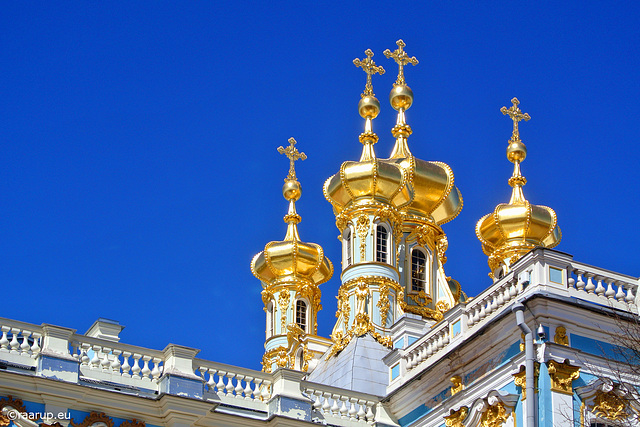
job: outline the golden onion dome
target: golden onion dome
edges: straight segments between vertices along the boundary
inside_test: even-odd
[[[527,201],[521,188],[526,184],[526,179],[521,175],[520,164],[526,157],[526,147],[519,138],[518,122],[522,120],[529,121],[530,115],[522,113],[518,107],[519,101],[513,97],[511,108],[502,107],[501,111],[512,118],[514,125],[513,133],[507,149],[507,157],[514,165],[514,172],[508,183],[512,188],[512,194],[509,203],[498,204],[492,213],[486,215],[479,220],[476,226],[476,235],[482,244],[483,252],[489,256],[489,266],[493,273],[499,266],[508,267],[533,248],[540,246],[551,248],[557,246],[561,239],[561,232],[557,224],[557,217],[555,211],[549,207],[534,205]]]
[[[264,284],[274,284],[301,280],[308,281],[318,285],[329,280],[333,273],[333,266],[329,259],[325,257],[322,247],[314,243],[307,243],[300,241],[297,225],[301,220],[295,209],[295,202],[301,197],[301,186],[295,177],[294,161],[306,159],[306,155],[299,152],[294,146],[296,142],[293,138],[289,138],[290,146],[285,148],[279,146],[278,151],[288,156],[290,160],[290,169],[283,188],[283,195],[289,203],[288,214],[283,218],[287,225],[287,231],[283,241],[273,241],[266,244],[263,251],[255,255],[251,262],[251,272]]]
[[[412,190],[414,196],[404,206],[402,210],[409,220],[418,220],[426,218],[440,225],[450,221],[456,217],[462,209],[463,203],[461,193],[454,184],[454,176],[450,167],[444,163],[420,160],[413,156],[408,146],[407,139],[412,133],[411,127],[406,123],[405,111],[409,109],[413,102],[413,92],[406,84],[404,76],[404,66],[408,64],[416,65],[419,61],[414,57],[409,57],[403,49],[406,44],[401,40],[397,41],[398,48],[393,52],[387,49],[384,53],[387,58],[393,58],[399,66],[399,75],[389,96],[391,106],[398,112],[396,124],[391,131],[396,140],[391,156],[385,163],[399,165],[405,173],[408,188]]]
[[[380,104],[373,92],[371,81],[371,76],[376,73],[383,74],[385,70],[372,60],[373,52],[369,48],[364,53],[368,56],[363,60],[357,59],[353,61],[356,66],[361,67],[367,74],[367,82],[358,107],[359,113],[365,120],[365,131],[358,137],[363,146],[362,154],[359,161],[348,161],[341,164],[340,171],[325,181],[323,190],[325,197],[333,206],[336,213],[340,212],[348,205],[354,203],[366,203],[373,200],[385,203],[390,203],[398,207],[408,203],[412,196],[406,186],[405,171],[397,165],[387,163],[376,158],[373,146],[378,140],[378,136],[372,131],[372,121],[378,114],[380,110]]]

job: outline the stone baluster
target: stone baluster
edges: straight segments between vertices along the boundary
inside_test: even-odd
[[[635,296],[633,292],[633,288],[631,285],[628,287],[627,294],[625,301],[629,304],[633,304],[635,300]]]
[[[372,409],[374,405],[374,402],[367,401],[366,404],[366,408],[367,408],[365,416],[366,417],[366,421],[370,423],[371,425],[374,421],[374,416],[375,416]]]
[[[2,332],[2,336],[0,339],[0,351],[5,352],[9,352],[9,343],[10,343],[7,337],[8,333],[11,329],[10,327],[6,326],[2,326],[0,329]]]
[[[511,281],[509,285],[509,291],[510,299],[512,299],[517,296],[518,292],[517,285],[517,279],[515,279]]]
[[[11,353],[19,353],[19,348],[20,344],[17,338],[18,334],[20,333],[20,329],[16,328],[12,328],[11,331],[12,335],[12,339],[10,343],[11,351]]]
[[[613,290],[613,286],[615,283],[615,281],[611,280],[609,280],[606,292],[605,291],[605,295],[608,299],[613,300],[616,294],[617,293]]]
[[[584,291],[585,289],[585,283],[583,279],[583,274],[585,273],[579,270],[576,270],[577,277],[576,288],[579,291]]]
[[[322,405],[322,413],[324,414],[328,414],[331,408],[331,404],[329,402],[330,393],[323,393],[324,401]]]
[[[226,373],[225,371],[219,371],[217,372],[218,376],[218,381],[216,385],[216,389],[219,396],[221,396],[225,394],[225,386],[223,378],[225,377]]]
[[[40,333],[34,331],[33,336],[33,346],[32,344],[31,349],[32,357],[36,358],[35,357],[40,353],[41,348],[40,347],[40,340],[42,336]]]
[[[123,363],[121,367],[122,372],[122,376],[129,377],[131,377],[130,371],[131,367],[129,364],[129,358],[132,354],[129,352],[125,351],[122,353],[123,357]]]
[[[338,397],[340,396],[332,394],[331,397],[333,403],[330,410],[331,410],[331,414],[337,417],[338,415],[339,417],[339,412]]]
[[[598,277],[597,280],[598,283],[596,289],[595,288],[595,293],[599,296],[604,296],[606,288],[602,285],[603,278],[602,277]]]
[[[154,366],[151,372],[152,380],[153,382],[157,382],[159,379],[162,372],[162,367],[160,366],[161,358],[157,357],[153,357],[152,361]]]
[[[100,365],[99,350],[100,352],[101,347],[96,345],[95,345],[90,348],[93,350],[93,356],[90,362],[91,364],[91,369],[98,369]]]
[[[242,381],[245,377],[242,375],[236,375],[236,386],[234,390],[235,392],[235,397],[240,398],[244,397],[242,395],[244,388],[242,385]]]
[[[341,419],[347,419],[349,418],[347,405],[348,397],[346,396],[340,396],[339,399],[341,400],[340,411],[339,409],[340,415]]]
[[[141,371],[142,379],[145,380],[150,380],[149,376],[151,372],[150,368],[149,367],[149,362],[152,358],[146,355],[142,357],[144,364],[144,365]]]
[[[215,383],[214,376],[217,371],[216,369],[210,368],[208,370],[208,374],[209,376],[207,381],[206,382],[207,389],[211,392],[215,392]],[[200,368],[200,369],[202,373],[203,381],[205,377],[206,368]]]
[[[229,396],[233,396],[233,392],[235,388],[232,381],[235,376],[235,374],[231,373],[227,373],[226,378],[227,376],[226,390],[226,394]]]
[[[625,297],[626,295],[624,289],[625,282],[618,282],[616,283],[617,287],[617,291],[615,295],[615,299],[619,302],[624,302]]]
[[[261,398],[264,402],[265,401],[269,400],[271,396],[271,381],[265,379],[262,383],[262,389]]]
[[[252,400],[253,399],[252,395],[252,391],[251,384],[254,379],[253,377],[249,376],[245,376],[245,387],[243,393],[244,391],[244,398],[248,400]]]
[[[358,419],[357,417],[358,415],[358,410],[356,409],[356,405],[358,401],[356,398],[350,398],[349,400],[350,404],[349,405],[348,416],[350,420],[354,421]]]
[[[22,333],[22,342],[20,346],[20,350],[21,354],[29,354],[30,347],[31,347],[29,343],[28,342],[28,338],[31,334],[31,331],[23,330]]]
[[[258,378],[257,377],[254,381],[253,394],[253,399],[256,400],[261,399],[261,389],[263,381],[262,379]]]
[[[83,343],[82,343],[80,347],[81,347],[81,351],[79,359],[80,359],[81,365],[85,366],[89,366],[90,364],[91,359],[89,358],[88,353],[91,347],[89,344]]]
[[[487,314],[485,308],[485,302],[483,299],[480,303],[479,319],[481,320],[485,318]]]
[[[595,292],[596,287],[593,283],[593,277],[595,277],[591,274],[590,273],[587,277],[587,283],[584,289],[585,289],[586,292],[590,294],[594,294]]]
[[[103,348],[102,350],[103,354],[102,359],[100,362],[101,368],[104,372],[105,371],[109,370],[111,365],[111,361],[109,358],[109,354],[111,350],[110,348]]]
[[[114,349],[113,351],[112,349],[113,359],[110,366],[112,372],[115,374],[119,375],[121,367],[120,356],[122,354],[122,350],[116,349]]]
[[[143,356],[134,352],[133,356],[132,377],[137,379],[141,378],[140,374],[141,370],[141,368],[139,364],[140,358]]]

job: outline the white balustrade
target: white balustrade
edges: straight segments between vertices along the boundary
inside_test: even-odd
[[[39,326],[9,320],[0,318],[0,352],[9,353],[21,357],[35,359],[41,350],[41,340],[43,335],[42,330]]]
[[[634,277],[620,274],[573,261],[571,265],[568,269],[568,288],[573,296],[589,300],[598,301],[607,304],[619,304],[637,313],[637,308],[636,297],[638,289],[638,279]]]
[[[377,399],[375,396],[336,388],[320,384],[307,382],[305,380],[303,388],[304,393],[307,394],[312,401],[312,406],[314,413],[312,417],[313,421],[327,424],[331,424],[333,420],[341,419],[366,424],[373,425],[375,418],[375,414],[373,410],[377,403]]]
[[[79,360],[82,376],[99,378],[117,382],[119,378],[126,379],[125,384],[134,385],[128,379],[153,383],[144,387],[154,388],[161,376],[163,369],[163,356],[162,352],[80,335],[75,335],[71,342],[71,355]]]
[[[205,385],[205,389],[211,393],[215,393],[220,397],[234,398],[255,401],[266,401],[270,399],[272,379],[271,374],[266,373],[223,364],[196,359],[193,364],[197,367],[195,371]]]

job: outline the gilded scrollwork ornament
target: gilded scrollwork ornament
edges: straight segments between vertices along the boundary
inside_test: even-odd
[[[103,412],[91,412],[81,423],[77,423],[73,420],[71,420],[70,424],[75,427],[88,427],[98,423],[103,424],[107,427],[113,427],[114,423],[113,419],[109,417]]]
[[[370,226],[370,222],[369,217],[363,214],[357,218],[356,226],[356,230],[358,237],[360,240],[360,259],[365,261],[366,255],[366,238],[368,234]]]
[[[382,326],[386,326],[389,311],[390,307],[389,294],[389,285],[385,283],[380,286],[379,291],[380,297],[377,306],[380,310],[381,324]]]
[[[480,420],[480,427],[502,427],[508,418],[507,412],[505,406],[502,402],[497,402],[493,405],[489,405],[483,413]]]
[[[281,327],[284,332],[286,325],[287,314],[290,298],[290,293],[288,290],[284,290],[279,293],[278,303],[280,308],[281,314]]]
[[[7,407],[11,408],[19,413],[25,413],[27,412],[23,402],[21,399],[17,399],[10,395],[6,398],[0,399],[0,427],[5,427],[10,425],[12,421],[11,417],[2,413],[2,409]]]
[[[594,405],[590,408],[592,413],[598,417],[600,417],[615,421],[621,421],[629,418],[628,405],[622,398],[616,395],[613,391],[605,392],[601,390],[598,390],[594,399]]]
[[[461,406],[457,411],[451,408],[449,415],[444,417],[445,421],[445,426],[450,427],[464,427],[463,421],[465,420],[469,412],[469,408],[465,406]]]
[[[454,395],[463,390],[464,388],[464,384],[463,384],[461,376],[457,375],[454,376],[450,378],[450,382],[452,383],[451,390],[451,394]]]

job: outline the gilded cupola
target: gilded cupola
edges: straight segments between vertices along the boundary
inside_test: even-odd
[[[555,211],[548,207],[531,204],[524,196],[522,188],[527,182],[521,171],[520,165],[526,158],[527,150],[525,145],[520,138],[518,124],[521,120],[528,121],[531,117],[519,109],[519,102],[517,98],[513,98],[511,108],[502,107],[500,111],[505,115],[509,115],[513,122],[513,131],[507,149],[507,159],[514,164],[513,174],[508,183],[513,188],[509,203],[498,204],[492,213],[486,215],[479,220],[476,226],[476,235],[482,244],[483,252],[489,256],[488,262],[491,270],[490,277],[499,278],[496,272],[506,273],[511,265],[530,250],[538,246],[553,248],[561,241],[561,232],[557,224],[557,219]]]
[[[295,148],[295,139],[289,138],[289,147],[279,147],[278,151],[288,157],[290,162],[289,172],[283,187],[283,195],[290,205],[284,219],[288,227],[283,241],[274,241],[267,243],[263,251],[255,255],[251,263],[251,272],[263,283],[262,298],[266,315],[266,330],[265,353],[263,357],[263,370],[269,372],[280,367],[307,371],[329,347],[328,340],[317,336],[317,314],[321,307],[321,293],[319,285],[329,280],[333,273],[333,266],[320,245],[300,241],[297,225],[302,220],[296,211],[295,202],[301,197],[301,185],[296,178],[294,161],[306,159],[306,155]]]
[[[368,48],[365,52],[366,58],[362,60],[356,58],[353,62],[356,66],[362,68],[367,74],[367,82],[358,105],[359,114],[365,119],[365,131],[359,135],[359,140],[363,145],[362,153],[359,161],[347,161],[342,164],[338,173],[329,178],[324,185],[324,194],[326,198],[332,205],[336,214],[340,213],[347,207],[355,207],[360,205],[383,204],[390,204],[396,207],[404,206],[412,199],[412,193],[406,188],[406,179],[404,171],[395,165],[384,162],[377,158],[374,149],[374,145],[378,140],[378,135],[372,131],[372,122],[378,115],[380,111],[380,104],[373,92],[371,80],[372,75],[385,73],[384,69],[372,60],[373,52]]]
[[[274,241],[267,243],[263,251],[257,254],[253,259],[251,265],[252,273],[265,284],[275,284],[282,281],[288,281],[293,278],[307,280],[317,285],[325,282],[331,278],[333,271],[332,263],[325,256],[321,246],[314,243],[307,243],[300,241],[297,225],[302,219],[296,212],[295,203],[301,196],[301,185],[296,178],[294,166],[294,161],[306,159],[306,155],[295,148],[296,140],[290,137],[290,146],[286,148],[279,147],[279,151],[287,155],[290,160],[290,169],[283,188],[283,196],[289,203],[288,211],[284,218],[287,228],[286,234],[283,241]]]
[[[390,158],[385,162],[399,165],[405,173],[407,185],[413,196],[409,203],[403,206],[404,221],[421,224],[426,222],[440,225],[448,222],[455,218],[461,210],[463,205],[462,197],[459,190],[454,184],[454,176],[450,167],[446,164],[441,162],[420,160],[413,156],[408,146],[408,138],[412,133],[412,129],[406,122],[405,113],[411,106],[413,102],[413,92],[406,83],[404,75],[404,66],[410,64],[415,65],[419,62],[415,57],[411,57],[404,51],[405,43],[401,39],[397,43],[398,48],[392,52],[388,49],[384,51],[385,57],[394,59],[399,67],[398,77],[390,93],[390,104],[398,112],[396,124],[392,130],[392,134],[396,140]]]

